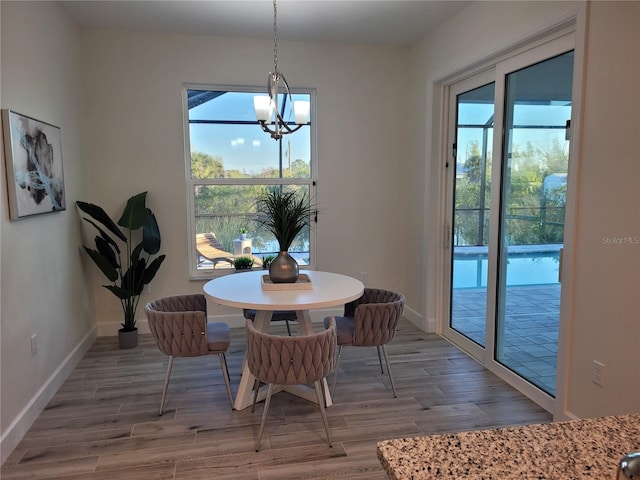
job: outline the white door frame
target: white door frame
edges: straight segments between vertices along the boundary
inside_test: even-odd
[[[496,80],[502,75],[501,87],[496,82],[496,98],[501,98],[504,92],[504,74],[510,69],[517,69],[518,58],[529,61],[526,66],[535,63],[536,52],[551,52],[560,45],[570,46],[563,51],[574,49],[574,58],[569,166],[565,215],[565,247],[562,262],[563,287],[561,297],[556,392],[555,399],[536,388],[500,364],[492,360],[494,343],[495,311],[488,312],[487,339],[491,339],[484,350],[468,341],[463,348],[473,355],[490,370],[554,415],[555,420],[574,418],[566,411],[566,397],[569,361],[569,332],[571,328],[573,291],[571,279],[574,268],[575,210],[577,191],[576,191],[580,142],[578,138],[582,121],[581,105],[585,42],[586,6],[580,6],[576,9],[568,10],[564,16],[540,25],[538,31],[484,60],[448,76],[442,75],[431,84],[435,104],[443,106],[440,118],[442,128],[433,129],[441,133],[435,139],[441,159],[451,159],[449,129],[454,119],[448,106],[452,86],[456,83],[496,66]],[[441,249],[437,264],[438,274],[441,280],[437,298],[437,317],[436,332],[443,336],[448,325],[449,311],[450,267],[448,253]],[[447,244],[447,228],[450,221],[450,185],[447,181],[449,174],[443,161],[439,167],[442,183],[439,213],[443,244]],[[502,112],[495,111],[495,118],[500,117],[500,126],[494,123],[494,141],[493,152],[501,152],[502,146],[502,119]],[[497,262],[490,258],[489,263],[494,265],[489,271],[488,285],[493,285],[494,291],[486,294],[495,296],[495,281]],[[501,170],[501,161],[492,162],[492,175],[500,175],[494,170]],[[552,57],[554,53],[539,53],[540,60]],[[495,209],[493,202],[499,202],[499,195],[493,195],[491,209]],[[466,340],[464,336],[453,332],[450,339],[454,341],[456,336]],[[489,241],[497,246],[497,237]],[[498,232],[495,227],[491,226],[492,232]],[[499,218],[492,218],[490,222],[496,222]],[[546,45],[550,48],[537,48]]]

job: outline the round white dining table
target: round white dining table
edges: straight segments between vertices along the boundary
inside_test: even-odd
[[[259,331],[268,331],[273,311],[280,310],[295,311],[302,336],[313,333],[309,310],[332,307],[350,302],[361,297],[364,291],[363,283],[351,277],[335,273],[306,270],[300,272],[301,276],[306,274],[311,282],[302,289],[298,289],[299,285],[292,285],[290,289],[286,284],[263,286],[263,276],[268,274],[263,269],[222,276],[209,281],[203,287],[205,294],[214,302],[222,305],[244,309],[256,309],[254,324]],[[243,365],[241,381],[234,402],[234,409],[239,410],[249,407],[253,401],[252,389],[255,379],[249,370],[245,359]],[[284,390],[312,401],[316,401],[313,390],[302,386],[282,386],[279,390]],[[326,403],[329,407],[332,402],[325,379],[324,386]],[[258,398],[264,398],[264,392],[260,392]]]

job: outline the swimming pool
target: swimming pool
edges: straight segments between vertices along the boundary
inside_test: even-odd
[[[507,272],[507,286],[536,285],[543,285],[558,284],[559,266],[559,251],[562,246],[561,244],[546,245],[513,246],[508,249]],[[487,247],[455,247],[454,251],[453,288],[483,288],[487,286],[487,270],[488,266],[487,253]]]

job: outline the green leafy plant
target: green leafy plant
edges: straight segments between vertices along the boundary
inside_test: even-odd
[[[112,285],[103,285],[121,301],[124,317],[121,331],[132,331],[136,329],[135,315],[141,294],[145,285],[149,284],[156,274],[165,258],[164,254],[158,255],[161,243],[159,228],[155,217],[151,210],[146,207],[146,191],[129,198],[120,218],[116,224],[102,208],[93,204],[80,201],[75,202],[79,210],[88,216],[82,216],[83,219],[97,229],[99,233],[95,238],[95,249],[84,246],[85,251]],[[133,233],[142,228],[142,239],[134,246],[134,236],[139,239],[139,235]]]
[[[253,265],[254,261],[251,257],[245,256],[239,256],[241,257],[236,257],[234,260],[234,267],[238,270],[242,270],[251,269]]]
[[[296,236],[305,228],[311,225],[311,214],[315,209],[305,192],[299,195],[295,190],[284,190],[279,187],[273,187],[266,190],[258,199],[256,208],[257,212],[256,221],[274,235],[279,245],[280,251],[288,251]]]
[[[273,255],[267,255],[262,258],[263,265],[263,269],[264,269],[268,270],[271,263],[276,257]]]

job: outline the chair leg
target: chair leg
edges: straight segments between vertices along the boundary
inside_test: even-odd
[[[384,345],[381,345],[384,356],[390,381],[392,388],[394,396],[394,398],[397,398],[397,395],[393,378],[391,371],[387,353]]]
[[[321,381],[315,381],[314,385],[319,406],[324,425],[326,431],[328,443],[331,448],[332,446],[332,442],[329,428],[328,421],[325,409],[325,402],[324,395],[322,390]]]
[[[233,400],[230,385],[230,379],[226,359],[225,352],[218,354],[222,370],[226,388],[232,411],[233,409]]]
[[[337,381],[340,365],[341,355],[343,346],[339,344],[338,349],[337,358],[336,363],[334,369],[334,374],[333,383],[331,391],[331,394],[332,398],[335,394],[335,391],[337,383]]]
[[[384,372],[382,360],[381,353],[381,348],[379,344],[377,347],[376,345],[378,357],[379,358],[379,362],[381,369],[381,374],[384,374]]]
[[[260,451],[259,450],[261,439],[266,421],[272,393],[274,385],[270,383],[268,386],[267,395],[265,400],[265,404],[263,413],[260,427],[256,443],[256,452]]]
[[[258,378],[256,378],[254,384],[254,397],[253,401],[252,408],[251,412],[253,413],[255,410],[255,406],[257,402],[258,392],[259,392],[260,382]]]
[[[161,401],[159,413],[159,417],[163,414],[163,410],[164,404],[169,382],[174,358],[173,356],[169,356],[169,361],[164,384]]]
[[[286,324],[287,331],[289,336],[292,336],[291,331],[291,329],[289,320],[285,320]]]

